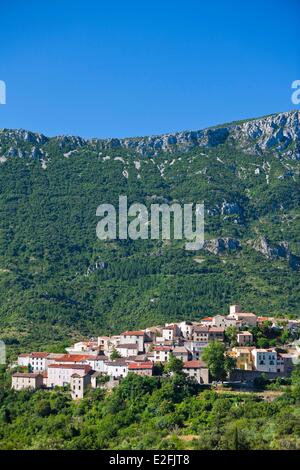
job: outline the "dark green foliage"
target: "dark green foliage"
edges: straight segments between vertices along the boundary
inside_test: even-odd
[[[295,389],[290,393],[287,386],[285,394],[271,402],[263,400],[254,394],[248,394],[228,392],[220,394],[213,391],[203,391],[179,374],[169,378],[145,377],[130,374],[121,384],[110,393],[105,394],[102,390],[91,390],[81,402],[73,402],[68,391],[28,391],[15,392],[8,389],[0,389],[0,449],[134,449],[138,450],[151,449],[300,449],[300,412],[298,394],[294,396]]]

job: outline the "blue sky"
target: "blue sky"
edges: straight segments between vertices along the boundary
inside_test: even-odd
[[[295,109],[291,101],[291,82],[300,78],[300,50],[299,31],[300,4],[299,0],[204,1],[135,0],[121,1],[45,1],[1,0],[0,7],[1,24],[0,33],[0,80],[5,80],[7,87],[7,105],[0,105],[0,127],[21,128],[42,132],[47,135],[72,134],[88,137],[102,137],[146,135],[188,129],[197,129],[228,121]]]

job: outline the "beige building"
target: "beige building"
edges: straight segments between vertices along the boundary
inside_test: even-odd
[[[123,357],[127,358],[138,355],[139,351],[139,345],[135,343],[131,344],[132,343],[129,343],[125,344],[120,344],[116,347],[116,351]]]
[[[120,344],[133,344],[137,345],[138,349],[139,354],[140,353],[144,352],[144,342],[147,340],[151,341],[149,339],[144,331],[126,331],[121,334],[120,340]]]
[[[82,399],[84,395],[84,393],[86,389],[91,383],[91,375],[89,374],[81,375],[77,373],[73,373],[70,378],[70,386],[72,399]]]
[[[234,318],[228,318],[228,315],[227,317],[222,315],[217,315],[212,318],[212,326],[222,328],[226,328],[230,326],[236,326],[237,322],[238,321]]]
[[[178,359],[182,360],[183,362],[188,361],[189,357],[189,351],[185,348],[187,347],[181,346],[175,346],[172,352],[174,356]]]
[[[27,389],[29,388],[34,389],[41,388],[43,385],[43,378],[42,374],[38,373],[25,373],[17,372],[12,375],[12,386],[11,384],[12,389],[16,390]]]
[[[153,372],[153,363],[150,361],[146,361],[148,362],[132,362],[128,364],[128,372],[134,373],[138,375],[147,376],[152,376]]]
[[[196,360],[191,360],[193,361],[188,361],[184,363],[183,370],[183,372],[189,376],[190,378],[194,378],[199,384],[208,384],[209,382],[209,371],[207,367],[202,361]]]
[[[196,326],[194,327],[193,336],[193,341],[199,342],[203,342],[203,343],[211,341],[223,341],[224,339],[224,333],[225,329],[223,327],[205,326]]]
[[[253,341],[253,336],[250,332],[246,331],[242,331],[237,334],[237,342],[239,346],[243,346],[250,345]]]
[[[234,319],[241,322],[242,324],[250,326],[256,326],[257,324],[257,317],[254,313],[244,312],[241,311],[241,307],[238,305],[231,305],[230,308],[230,312],[228,316],[227,315],[227,319]]]

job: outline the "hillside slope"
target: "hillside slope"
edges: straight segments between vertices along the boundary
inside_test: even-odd
[[[117,332],[125,328],[137,327],[182,318],[198,318],[203,315],[226,312],[229,302],[241,302],[244,308],[265,314],[286,313],[298,315],[300,311],[300,209],[300,111],[293,111],[198,131],[130,139],[87,140],[66,136],[51,138],[22,130],[0,130],[0,335],[9,344],[45,347],[62,341],[103,332]],[[128,195],[128,201],[145,203],[171,201],[205,203],[205,248],[197,253],[184,251],[184,242],[121,241],[101,243],[96,237],[96,209],[99,204],[107,202],[117,205],[118,195]]]

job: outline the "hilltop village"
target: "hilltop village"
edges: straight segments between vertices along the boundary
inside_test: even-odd
[[[20,354],[16,363],[11,365],[12,368],[16,367],[18,371],[12,374],[12,388],[16,390],[27,388],[37,389],[42,388],[68,387],[74,400],[82,398],[87,389],[100,387],[111,388],[115,386],[130,373],[149,376],[164,374],[164,366],[174,358],[180,361],[182,373],[199,384],[207,385],[214,382],[210,367],[202,358],[204,350],[210,345],[221,343],[224,347],[224,357],[231,358],[233,366],[225,379],[233,382],[250,383],[263,374],[266,378],[288,377],[298,359],[299,353],[296,346],[300,333],[300,320],[292,320],[285,318],[261,317],[249,312],[243,312],[239,305],[232,305],[227,316],[219,315],[203,318],[199,321],[185,321],[150,327],[143,330],[123,332],[119,335],[103,336],[86,341],[77,342],[71,347],[66,348],[66,353],[34,352]]]

